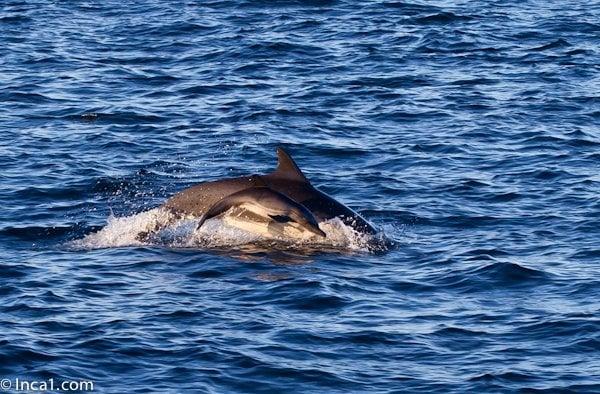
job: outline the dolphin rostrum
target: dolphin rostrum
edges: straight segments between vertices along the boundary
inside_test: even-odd
[[[288,223],[301,227],[311,233],[321,236],[326,236],[317,224],[333,218],[339,218],[347,225],[362,233],[375,234],[375,228],[357,213],[314,187],[308,180],[290,156],[283,148],[277,148],[278,166],[274,171],[265,175],[251,175],[243,177],[221,179],[216,181],[204,182],[179,192],[167,200],[162,207],[170,212],[176,217],[192,217],[200,219],[198,229],[208,219],[219,215],[231,209],[240,208],[261,217],[280,223]],[[145,237],[148,233],[139,235]]]

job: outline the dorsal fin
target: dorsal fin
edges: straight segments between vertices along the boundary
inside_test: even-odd
[[[308,179],[304,175],[297,165],[288,153],[282,148],[278,147],[277,149],[278,163],[276,170],[272,173],[270,175],[283,178],[309,183]]]

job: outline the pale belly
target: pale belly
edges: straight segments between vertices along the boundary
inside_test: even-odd
[[[275,221],[266,215],[268,213],[253,205],[245,206],[237,207],[230,210],[222,216],[223,222],[230,226],[241,229],[248,232],[270,238],[277,238],[308,239],[316,236],[296,223],[292,222],[283,223]]]

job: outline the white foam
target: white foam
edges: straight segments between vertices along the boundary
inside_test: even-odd
[[[320,228],[327,234],[325,239],[308,233],[302,234],[292,229],[288,229],[274,237],[266,232],[257,231],[257,227],[236,223],[235,219],[229,215],[219,218],[208,219],[201,228],[197,229],[198,220],[192,218],[174,219],[173,215],[165,210],[157,208],[137,214],[123,217],[109,216],[105,227],[80,239],[71,242],[69,246],[74,248],[91,249],[133,246],[161,246],[191,248],[234,248],[266,241],[272,241],[271,245],[275,247],[279,244],[287,248],[291,246],[301,249],[307,247],[314,249],[337,249],[357,251],[372,251],[372,242],[376,239],[372,236],[359,233],[336,218],[320,223]],[[145,232],[153,233],[145,239],[138,235]]]
[[[102,248],[133,246],[145,245],[146,244],[136,238],[140,232],[149,231],[157,224],[166,223],[169,217],[169,213],[163,210],[156,208],[148,211],[125,217],[116,217],[111,214],[107,219],[107,225],[98,231],[87,235],[83,238],[71,242],[70,246],[77,248],[95,249]]]

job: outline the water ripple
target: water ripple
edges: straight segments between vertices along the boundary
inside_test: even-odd
[[[420,4],[404,1],[289,0],[267,1],[225,0],[194,2],[38,2],[6,0],[0,14],[0,150],[1,250],[0,377],[93,380],[99,392],[548,392],[598,392],[599,309],[598,252],[600,205],[598,52],[600,9],[592,3],[450,3]],[[344,247],[228,243],[204,249],[185,242],[185,226],[163,242],[143,244],[130,241],[145,215],[177,191],[201,181],[271,171],[275,164],[274,149],[285,145],[315,185],[362,213],[388,237],[378,250]],[[103,230],[111,242],[74,248],[73,242]]]

